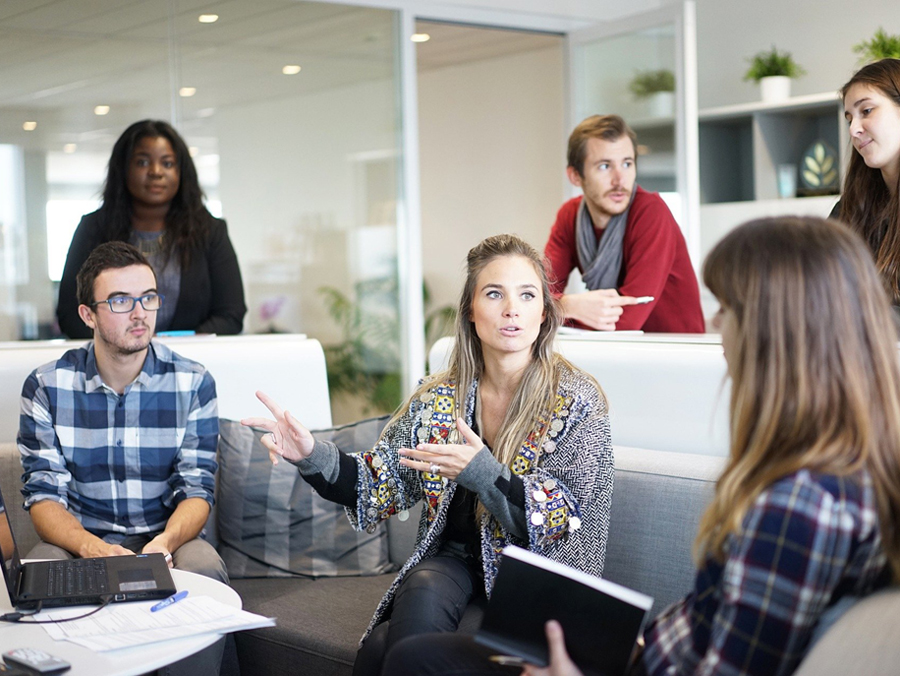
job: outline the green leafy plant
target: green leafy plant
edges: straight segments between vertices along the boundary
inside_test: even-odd
[[[858,64],[864,64],[880,60],[886,58],[896,58],[900,59],[900,35],[888,35],[884,29],[880,27],[874,34],[870,40],[863,41],[856,45],[852,48],[854,52],[860,54]]]
[[[743,79],[747,81],[759,82],[763,77],[778,76],[786,76],[790,78],[797,78],[807,73],[795,60],[789,52],[779,52],[774,45],[770,51],[761,51],[748,60],[751,64]]]
[[[323,347],[325,354],[329,387],[332,397],[357,395],[366,402],[365,413],[386,413],[392,411],[400,404],[403,395],[400,372],[399,321],[396,308],[397,284],[395,277],[359,282],[354,291],[356,301],[335,287],[319,287],[318,292],[324,301],[328,312],[340,328],[342,337],[340,342]],[[449,332],[455,322],[456,310],[450,306],[442,306],[426,313],[424,328],[428,345]],[[426,308],[430,305],[430,295],[427,286],[423,286],[423,298]]]
[[[674,73],[670,70],[662,69],[658,70],[638,71],[630,83],[629,88],[633,95],[639,99],[648,97],[657,92],[673,92],[675,89],[675,78]]]

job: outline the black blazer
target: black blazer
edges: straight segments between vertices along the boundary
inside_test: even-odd
[[[228,236],[225,220],[212,218],[209,224],[207,237],[203,247],[192,253],[190,265],[181,270],[180,293],[170,330],[194,330],[200,333],[213,333],[222,335],[237,334],[241,332],[246,309],[241,275],[235,252]],[[70,338],[92,338],[92,332],[79,317],[76,293],[76,275],[92,250],[98,245],[107,241],[98,211],[83,217],[72,239],[59,289],[57,316],[61,331]]]

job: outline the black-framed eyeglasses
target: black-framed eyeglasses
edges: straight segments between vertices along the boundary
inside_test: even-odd
[[[150,312],[157,311],[161,308],[164,298],[163,294],[152,293],[140,297],[122,296],[117,296],[92,303],[90,307],[95,307],[103,303],[107,303],[112,313],[129,313],[135,308],[135,304],[139,302],[144,310]]]

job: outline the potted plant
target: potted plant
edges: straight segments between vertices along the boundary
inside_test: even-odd
[[[669,117],[673,115],[674,105],[675,77],[671,70],[662,69],[658,70],[638,71],[630,83],[629,88],[636,99],[649,101],[650,116],[655,117]]]
[[[880,27],[874,34],[870,40],[865,41],[853,46],[853,51],[860,54],[859,65],[863,65],[886,58],[895,58],[900,59],[900,35],[890,35],[886,33],[884,29]]]
[[[771,50],[759,52],[749,60],[751,65],[744,77],[744,81],[752,81],[760,83],[762,100],[766,102],[773,102],[790,98],[790,80],[804,75],[806,71],[796,63],[789,52],[779,52],[774,45]]]

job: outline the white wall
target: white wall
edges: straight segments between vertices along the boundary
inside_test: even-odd
[[[366,277],[372,269],[384,270],[379,251],[369,248],[367,257],[357,257],[355,243],[365,236],[366,229],[387,224],[368,222],[363,206],[366,201],[361,158],[396,153],[395,88],[392,80],[379,80],[314,94],[220,109],[214,118],[219,144],[223,214],[240,263],[249,308],[244,330],[251,332],[266,329],[269,323],[260,317],[260,303],[284,295],[288,301],[274,327],[307,333],[328,343],[339,337],[336,325],[326,312],[316,289],[327,284],[349,293],[352,283]],[[378,240],[393,256],[396,238],[391,227],[388,236]]]
[[[469,63],[421,73],[418,80],[421,172],[422,232],[425,278],[431,290],[434,305],[456,304],[462,284],[465,257],[469,249],[487,236],[507,232],[516,233],[542,252],[556,212],[564,199],[563,187],[565,160],[563,41],[559,47]]]
[[[701,108],[760,100],[758,86],[741,80],[748,67],[747,59],[759,51],[771,48],[773,44],[780,50],[790,51],[798,63],[806,69],[807,75],[793,81],[792,93],[798,95],[837,91],[856,69],[857,56],[851,46],[868,39],[881,25],[890,33],[900,33],[900,4],[895,0],[859,0],[852,2],[829,0],[697,0],[699,103]]]

